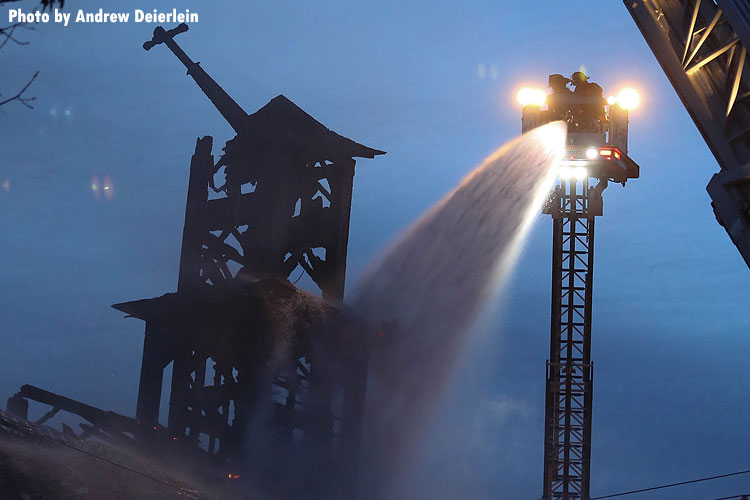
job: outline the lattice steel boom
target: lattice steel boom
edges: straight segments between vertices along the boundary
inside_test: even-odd
[[[546,211],[553,216],[553,268],[550,358],[547,364],[544,463],[544,499],[589,499],[590,448],[593,371],[591,359],[591,323],[594,241],[594,216],[588,212],[589,179],[575,180],[561,180]]]
[[[594,220],[603,213],[602,194],[610,182],[626,183],[628,179],[639,177],[639,166],[627,155],[628,113],[626,104],[604,101],[602,88],[577,71],[569,80],[558,73],[549,77],[550,94],[532,89],[522,89],[518,96],[523,107],[522,128],[524,132],[552,121],[563,120],[568,126],[565,149],[558,171],[558,181],[542,211],[553,216],[553,247],[550,356],[547,363],[543,487],[542,500],[589,500],[593,382],[593,365],[591,359],[591,330],[594,254]],[[567,88],[572,82],[575,92]],[[598,182],[591,187],[590,181]]]

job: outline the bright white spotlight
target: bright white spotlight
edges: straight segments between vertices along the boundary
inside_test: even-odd
[[[617,102],[617,98],[614,96],[609,96],[607,99],[607,101],[608,105],[612,106],[616,104]]]
[[[585,152],[586,157],[591,160],[595,159],[599,156],[599,152],[596,148],[590,147]]]
[[[573,176],[577,179],[584,179],[588,177],[588,173],[585,167],[580,166],[573,168]]]
[[[624,109],[628,110],[632,110],[638,107],[641,101],[641,96],[635,89],[631,88],[626,88],[619,93],[617,97],[617,104]]]
[[[517,94],[517,101],[524,107],[530,105],[540,106],[545,103],[547,95],[545,91],[541,89],[528,87],[522,87]]]
[[[573,170],[571,167],[567,166],[561,166],[559,167],[558,176],[562,179],[568,179],[572,177],[573,175]]]

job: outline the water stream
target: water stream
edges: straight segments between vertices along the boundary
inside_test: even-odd
[[[566,128],[561,121],[531,131],[501,147],[472,172],[451,192],[438,202],[397,238],[365,272],[354,290],[349,305],[374,329],[378,344],[372,353],[368,386],[361,488],[363,498],[382,498],[393,471],[408,466],[409,453],[449,381],[473,323],[487,301],[501,288],[521,249],[531,223],[552,186],[563,151]]]

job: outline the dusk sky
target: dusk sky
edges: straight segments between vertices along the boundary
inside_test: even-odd
[[[494,150],[521,133],[520,110],[513,97],[522,84],[545,86],[549,73],[570,74],[582,67],[610,95],[629,84],[641,90],[644,102],[630,117],[630,156],[641,165],[641,178],[604,191],[604,216],[597,220],[592,353],[595,366],[591,496],[748,469],[750,394],[750,272],[714,216],[705,187],[718,166],[621,1],[410,1],[348,2],[344,0],[239,2],[150,2],[137,5],[121,0],[106,3],[108,11],[189,9],[200,16],[177,41],[250,114],[281,93],[335,132],[388,154],[357,163],[350,233],[347,286],[349,290],[377,252]],[[0,405],[26,382],[125,415],[134,415],[144,324],[110,308],[113,303],[159,295],[176,289],[189,163],[197,136],[214,136],[214,155],[235,134],[165,46],[142,50],[157,24],[39,24],[36,31],[16,32],[29,46],[7,45],[0,51],[0,101],[22,87],[37,69],[41,73],[27,93],[37,98],[32,111],[14,102],[0,108],[0,185],[0,248]],[[480,326],[435,420],[428,425],[424,457],[412,472],[414,499],[537,499],[541,495],[545,367],[549,352],[552,219],[539,214],[511,280]],[[750,476],[739,477],[623,498],[704,500],[750,491]],[[92,178],[111,178],[113,198],[95,197],[91,189]],[[66,0],[65,12],[99,9],[101,2]],[[9,6],[31,11],[38,3],[24,0]],[[8,24],[7,6],[0,8],[0,25]]]

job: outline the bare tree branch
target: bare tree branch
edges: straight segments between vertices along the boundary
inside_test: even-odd
[[[24,97],[23,95],[39,74],[39,71],[36,72],[23,88],[14,96],[5,100],[0,101],[0,106],[2,106],[13,101],[17,101],[19,102],[28,108],[33,109],[33,105],[28,103],[35,101],[37,97]]]
[[[0,43],[0,50],[10,41],[11,41],[18,45],[27,45],[30,43],[27,41],[23,41],[16,38],[13,35],[16,29],[25,29],[30,31],[34,31],[35,29],[33,26],[29,26],[25,23],[16,23],[9,26],[4,27],[0,27],[0,40],[2,40]]]
[[[4,48],[8,41],[18,45],[28,45],[29,42],[20,40],[14,36],[15,30],[20,29],[36,30],[33,26],[29,26],[25,23],[17,23],[0,28],[0,49]],[[0,101],[0,107],[11,102],[16,101],[28,108],[33,110],[34,106],[31,103],[36,100],[36,97],[26,97],[24,94],[39,75],[39,71],[36,71],[32,77],[18,93],[7,99]],[[49,8],[51,11],[56,4],[62,9],[66,0],[39,0],[43,11]],[[17,2],[21,0],[0,0],[0,6],[13,2]]]

